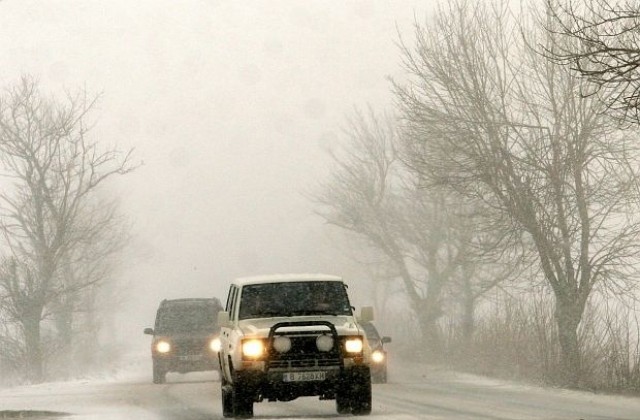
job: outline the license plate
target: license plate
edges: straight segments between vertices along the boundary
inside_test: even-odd
[[[191,362],[195,361],[199,361],[202,359],[202,355],[181,355],[183,356],[178,356],[178,360],[183,361],[187,361]]]
[[[321,381],[326,379],[326,372],[322,371],[313,371],[309,372],[289,372],[283,374],[283,381],[286,382],[311,381]]]

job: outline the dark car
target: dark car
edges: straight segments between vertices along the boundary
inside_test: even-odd
[[[372,351],[371,360],[371,374],[373,383],[387,383],[387,354],[383,344],[391,342],[391,337],[385,336],[381,337],[374,324],[370,322],[361,323]]]
[[[157,311],[154,328],[145,328],[144,333],[153,336],[151,347],[151,352],[153,364],[153,383],[165,383],[167,372],[175,372],[184,373],[196,371],[219,370],[218,355],[220,342],[217,321],[218,312],[223,309],[218,298],[188,298],[184,299],[165,300],[161,302]]]

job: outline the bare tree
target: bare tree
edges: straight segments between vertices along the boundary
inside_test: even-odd
[[[115,208],[95,206],[94,198],[101,185],[112,176],[126,173],[134,168],[129,162],[130,152],[122,153],[115,149],[101,151],[97,144],[88,139],[87,115],[96,103],[84,94],[70,95],[63,101],[45,97],[39,90],[38,83],[29,77],[23,77],[19,83],[7,89],[0,99],[0,163],[3,177],[8,181],[0,195],[0,231],[4,239],[3,253],[6,255],[0,280],[0,297],[20,325],[24,336],[28,378],[32,381],[41,381],[44,376],[40,324],[47,310],[56,311],[54,303],[63,305],[74,300],[74,294],[96,283],[102,277],[91,275],[81,278],[70,273],[68,268],[85,266],[82,258],[90,257],[94,263],[102,258],[100,242],[107,231],[113,227]],[[98,252],[90,256],[88,252]]]
[[[57,273],[57,299],[52,300],[45,312],[45,318],[49,315],[54,319],[58,335],[57,340],[61,372],[68,371],[72,366],[76,369],[84,369],[92,362],[91,358],[99,354],[97,337],[99,332],[98,307],[99,290],[109,281],[118,264],[117,259],[128,237],[128,223],[119,215],[117,201],[109,201],[103,198],[94,202],[95,197],[91,197],[91,203],[87,200],[84,211],[78,215],[77,226],[84,231],[76,236],[77,241],[61,259]],[[78,346],[74,345],[77,336],[89,334],[90,339],[81,341]]]
[[[447,285],[458,272],[459,263],[456,245],[448,209],[451,204],[445,195],[427,191],[419,186],[419,180],[406,172],[396,153],[397,141],[395,123],[390,117],[379,118],[371,111],[368,117],[357,112],[346,132],[349,139],[343,154],[334,153],[335,170],[332,178],[322,186],[314,198],[322,207],[319,213],[328,222],[353,234],[384,259],[385,271],[390,279],[399,278],[423,332],[423,348],[428,349],[435,355],[439,352],[440,343],[437,322],[442,315],[442,303]]]
[[[588,0],[579,2],[572,0],[547,0],[549,14],[553,18],[544,22],[547,30],[554,34],[561,35],[560,42],[544,46],[546,55],[561,63],[569,65],[589,82],[585,87],[584,94],[595,94],[606,99],[607,104],[613,111],[620,111],[623,118],[629,117],[636,123],[640,122],[640,6],[637,1],[622,0]],[[564,42],[563,37],[570,38],[572,42]]]
[[[614,129],[600,101],[581,95],[579,75],[538,54],[528,45],[549,45],[552,40],[536,25],[518,24],[505,4],[477,4],[462,0],[440,9],[434,18],[423,26],[416,24],[416,41],[413,47],[404,46],[404,58],[410,81],[394,84],[403,117],[404,153],[432,185],[447,187],[464,197],[483,202],[483,225],[496,227],[500,234],[494,244],[498,253],[517,248],[538,265],[555,297],[555,314],[567,385],[579,385],[580,353],[577,331],[588,299],[597,286],[623,292],[637,276],[632,263],[637,254],[640,229],[637,217],[638,193],[638,151],[632,138]]]
[[[455,215],[456,224],[453,228],[458,238],[459,256],[459,273],[450,286],[450,293],[454,296],[453,303],[461,309],[460,329],[459,334],[461,341],[458,345],[463,353],[470,349],[475,330],[476,314],[476,308],[485,295],[497,286],[503,286],[508,283],[516,282],[526,269],[521,252],[519,248],[498,251],[496,243],[500,243],[501,236],[499,230],[494,226],[489,229],[481,223],[482,219],[480,215],[483,211],[482,204],[472,200],[472,205],[465,205],[464,200],[458,198],[456,209],[452,211]]]

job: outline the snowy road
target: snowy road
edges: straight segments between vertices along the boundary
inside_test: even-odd
[[[394,366],[388,384],[374,385],[372,415],[365,418],[398,420],[403,419],[486,419],[490,420],[513,419],[640,419],[640,398],[598,395],[588,393],[526,386],[469,375],[449,372],[431,367],[415,366]],[[19,410],[45,410],[70,414],[66,416],[33,417],[38,419],[101,420],[133,419],[138,420],[188,420],[221,419],[220,390],[215,373],[181,374],[170,374],[166,385],[153,385],[145,372],[130,372],[126,378],[54,383],[0,390],[0,418],[8,418],[10,410],[15,417]],[[335,403],[308,397],[285,403],[260,403],[255,405],[255,419],[323,419],[342,418],[335,413]]]

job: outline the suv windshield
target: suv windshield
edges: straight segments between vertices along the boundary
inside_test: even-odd
[[[303,282],[290,282],[247,285],[243,287],[239,312],[239,319],[287,316],[314,315],[353,315],[350,306],[344,284],[338,281],[322,281],[314,282],[307,281]]]
[[[182,303],[166,305],[158,311],[155,330],[159,334],[167,334],[200,331],[213,331],[216,329],[217,313],[218,309],[214,305],[190,303],[189,304]]]

